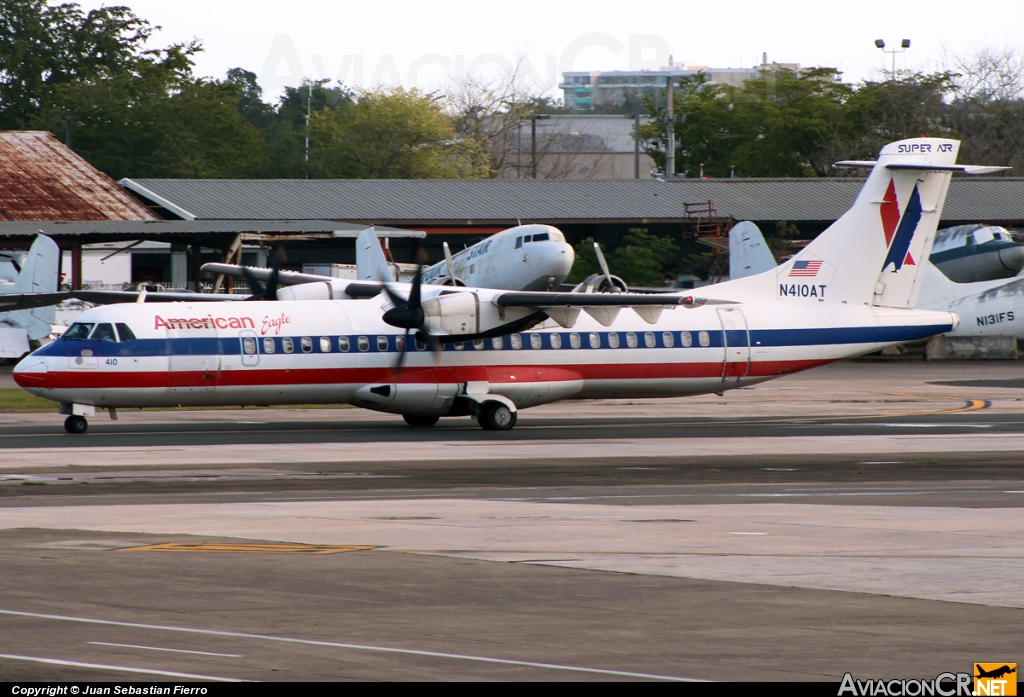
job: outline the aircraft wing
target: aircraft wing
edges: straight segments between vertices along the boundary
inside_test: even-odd
[[[251,267],[219,263],[207,263],[202,265],[201,271],[213,274],[221,274],[238,278],[245,279],[246,272],[253,278],[264,283],[270,280],[272,269],[267,268]],[[338,281],[332,277],[314,274],[310,274],[281,270],[278,277],[278,285],[298,285],[306,283]]]
[[[157,292],[117,291],[80,290],[78,291],[62,291],[46,293],[25,293],[0,295],[0,312],[19,310],[56,305],[66,300],[77,299],[96,304],[110,304],[139,302],[141,296],[145,302],[217,302],[246,300],[247,296],[174,292]]]
[[[693,308],[708,304],[736,304],[735,301],[713,299],[681,294],[677,292],[656,294],[648,293],[566,293],[509,291],[498,294],[491,302],[500,307],[531,307],[539,309],[567,307],[585,308],[590,307],[622,307],[655,306],[667,307],[680,306]]]

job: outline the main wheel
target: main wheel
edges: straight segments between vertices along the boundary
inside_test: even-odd
[[[509,409],[506,405],[498,402],[487,402],[483,407],[482,412],[479,418],[479,423],[484,430],[510,430],[515,426],[517,419],[517,414]]]
[[[404,415],[402,416],[408,425],[416,427],[427,427],[435,425],[439,420],[438,416],[405,415]]]
[[[72,415],[65,420],[64,427],[67,432],[73,434],[83,434],[87,431],[88,423],[85,417],[77,415]]]

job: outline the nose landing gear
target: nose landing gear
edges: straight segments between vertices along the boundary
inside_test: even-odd
[[[71,415],[65,420],[64,427],[68,433],[77,435],[85,433],[88,428],[88,424],[87,420],[84,416],[76,415]]]

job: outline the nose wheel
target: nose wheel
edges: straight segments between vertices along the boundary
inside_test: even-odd
[[[86,433],[88,427],[88,423],[85,417],[77,415],[72,415],[65,420],[64,427],[68,433],[77,435]]]

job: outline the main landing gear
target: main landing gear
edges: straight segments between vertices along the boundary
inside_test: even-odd
[[[510,430],[515,426],[517,419],[517,413],[512,411],[504,404],[493,401],[489,401],[484,404],[478,419],[480,426],[485,430],[501,431]]]
[[[65,420],[64,427],[68,433],[77,435],[84,434],[88,428],[88,424],[87,420],[84,416],[76,415],[71,415]]]

